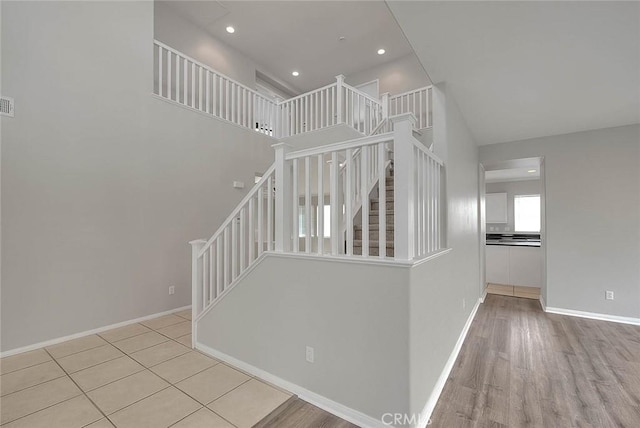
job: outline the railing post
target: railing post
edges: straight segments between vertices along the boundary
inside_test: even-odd
[[[345,76],[343,75],[339,75],[335,77],[337,82],[336,93],[336,111],[337,119],[336,123],[339,124],[344,122],[343,113],[343,102],[344,104],[343,95],[343,91],[344,85],[343,87]]]
[[[415,257],[414,250],[415,229],[414,212],[415,196],[414,187],[414,161],[413,130],[416,124],[416,118],[411,112],[389,118],[393,125],[394,139],[394,240],[395,260],[411,260]]]
[[[386,93],[381,94],[382,115],[382,120],[388,119],[389,117],[389,99],[390,95],[389,92],[384,92]]]
[[[275,241],[274,251],[278,252],[285,252],[290,250],[289,246],[291,235],[290,226],[291,228],[291,214],[290,205],[291,201],[289,197],[291,193],[291,172],[285,158],[286,154],[289,150],[290,146],[284,143],[277,143],[272,146],[275,151]]]
[[[192,291],[192,347],[195,348],[196,339],[195,320],[198,314],[198,309],[203,302],[201,302],[201,294],[198,290],[199,284],[202,284],[202,265],[199,261],[198,255],[206,243],[206,240],[199,239],[188,242],[192,248]]]

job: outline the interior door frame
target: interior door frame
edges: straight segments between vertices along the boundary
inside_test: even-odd
[[[486,194],[485,171],[484,165],[480,162],[478,170],[478,223],[479,245],[479,271],[480,275],[479,280],[479,289],[480,301],[483,303],[486,295],[486,224]]]

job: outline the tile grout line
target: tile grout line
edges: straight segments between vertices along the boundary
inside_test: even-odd
[[[31,365],[7,372],[0,373],[0,376],[4,376],[4,375],[17,372],[26,369],[31,368],[53,361],[53,358],[49,360],[45,361]],[[11,358],[12,356],[8,357],[5,358]],[[44,351],[44,348],[40,348],[38,349],[43,349]],[[16,356],[18,355],[22,355],[20,354],[16,354]],[[49,355],[48,352],[47,355]]]
[[[83,394],[79,394],[74,396],[53,404],[49,405],[37,410],[12,420],[6,422],[1,425],[3,426],[9,424],[26,417],[55,406],[59,404],[64,403],[68,401],[78,397]],[[23,391],[27,389],[36,387],[62,378],[62,377],[56,379],[50,380],[28,388],[25,388]],[[66,374],[64,377],[68,377]],[[11,395],[10,393],[6,396]]]
[[[109,362],[127,355],[126,353],[115,347],[114,348],[118,351],[122,353],[123,354],[114,357],[107,360],[102,361],[99,363],[88,366],[76,371],[72,372],[68,372],[70,377],[70,374],[75,374],[87,369],[96,367],[96,366]],[[54,359],[55,362],[61,367],[62,367],[58,361]],[[64,373],[67,373],[66,369]]]
[[[32,387],[37,386],[50,381],[56,380],[66,375],[66,373],[61,374],[61,375],[54,378],[43,381],[33,385],[27,386],[22,388],[3,395],[0,395],[0,400],[4,397],[8,396],[15,393],[20,392]],[[46,362],[39,364],[33,365],[35,366],[26,367],[23,369],[11,372],[10,373],[16,373],[16,372],[30,368],[36,367],[40,365],[43,365],[52,362],[56,363],[54,362],[56,361],[46,361]],[[4,376],[5,374],[1,375]]]
[[[140,333],[113,341],[113,342],[106,338],[102,336],[102,334],[107,333],[114,330],[107,330],[103,332],[95,334],[101,337],[101,338],[111,344],[115,342],[125,340],[145,334],[151,331],[153,331],[154,330],[150,328],[139,323],[136,323],[148,329],[148,331],[143,331],[145,332]],[[136,324],[130,324],[130,325],[122,327],[121,328],[129,327]]]
[[[142,401],[155,395],[172,387],[173,385],[169,384],[169,385],[144,397],[141,398],[127,405],[112,412],[108,415],[106,417],[114,426],[116,425],[111,418],[114,414],[118,413]]]

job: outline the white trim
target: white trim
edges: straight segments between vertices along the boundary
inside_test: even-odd
[[[414,266],[414,261],[405,261],[390,259],[382,259],[377,256],[338,256],[326,254],[321,255],[319,254],[295,253],[285,253],[269,251],[262,253],[274,257],[311,260],[337,262],[361,264],[374,265],[401,268],[410,268]],[[441,255],[440,253],[434,254],[432,258]],[[421,259],[418,263],[423,261]]]
[[[542,306],[546,313],[550,313],[598,320],[627,324],[640,326],[640,318],[626,317],[606,314],[587,312],[575,310]],[[542,299],[540,303],[543,303]]]
[[[542,309],[545,312],[547,312],[547,309],[545,301],[542,295],[543,294],[540,294],[539,299]]]
[[[6,351],[0,352],[0,358],[6,357],[33,350],[53,345],[67,341],[79,338],[117,328],[140,322],[181,311],[191,308],[191,305],[181,307],[169,310],[117,323],[65,336],[21,347]]]
[[[446,249],[437,250],[436,252],[429,254],[424,257],[418,259],[414,259],[412,266],[413,267],[419,266],[420,265],[426,262],[447,254],[452,251],[452,248],[444,248]]]
[[[418,427],[423,428],[427,427],[433,411],[436,405],[460,351],[470,327],[474,319],[480,304],[480,298],[474,306],[470,314],[450,355],[425,405],[418,418],[418,420],[421,425],[415,425],[416,428]]]
[[[479,300],[480,300],[480,303],[484,303],[485,300],[487,295],[488,294],[486,284],[484,290],[484,291],[482,295]]]
[[[312,404],[347,421],[364,428],[387,428],[390,426],[384,424],[379,420],[327,398],[258,368],[198,342],[196,342],[196,349],[200,351],[235,367],[298,396],[299,398]]]

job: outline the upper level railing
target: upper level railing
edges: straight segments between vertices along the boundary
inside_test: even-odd
[[[429,86],[394,95],[389,97],[389,116],[394,116],[406,113],[413,113],[417,120],[416,129],[422,129],[431,127],[432,121],[432,113],[431,109],[432,101],[432,86]]]
[[[276,119],[277,106],[274,102],[256,91],[243,85],[203,64],[158,41],[154,41],[155,76],[154,83],[154,93],[162,97],[211,115],[218,117],[244,127],[273,136]]]
[[[166,99],[276,138],[284,138],[341,124],[345,124],[366,135],[387,132],[391,130],[387,120],[390,116],[409,112],[414,114],[418,120],[418,128],[430,127],[431,122],[430,96],[431,86],[391,97],[385,95],[379,100],[345,83],[342,75],[336,77],[336,82],[319,89],[279,102],[273,100],[182,53],[158,41],[154,41],[154,93]]]

